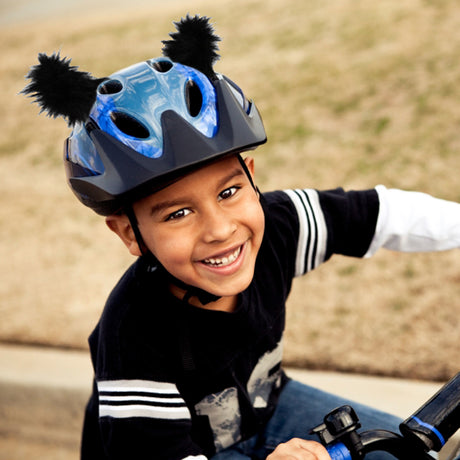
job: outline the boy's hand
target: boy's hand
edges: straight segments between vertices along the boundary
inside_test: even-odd
[[[332,460],[324,446],[317,442],[313,441],[309,441],[297,438],[294,438],[287,442],[278,445],[272,454],[270,454],[265,460]]]

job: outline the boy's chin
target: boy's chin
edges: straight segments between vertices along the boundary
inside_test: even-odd
[[[216,296],[222,298],[227,298],[238,297],[241,293],[247,289],[251,282],[251,280],[247,281],[236,283],[232,286],[226,287],[221,286],[214,289],[210,289],[206,291]]]

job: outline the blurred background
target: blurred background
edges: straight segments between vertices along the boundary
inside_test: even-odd
[[[37,61],[37,53],[59,51],[81,69],[101,78],[132,64],[161,54],[161,42],[174,28],[172,22],[189,13],[210,16],[221,38],[221,58],[215,69],[231,77],[255,101],[264,118],[269,142],[255,152],[257,182],[262,191],[296,187],[362,189],[381,185],[423,191],[444,199],[460,201],[459,169],[460,77],[460,10],[454,0],[383,0],[375,3],[362,0],[256,0],[140,1],[0,1],[2,103],[0,107],[0,343],[38,346],[87,351],[87,338],[97,321],[109,292],[133,259],[99,217],[78,203],[65,183],[61,148],[70,131],[62,119],[50,120],[19,93],[27,83],[24,76]],[[290,366],[444,381],[459,370],[458,339],[460,335],[460,262],[457,251],[433,254],[404,254],[382,251],[368,261],[336,257],[305,278],[297,280],[289,302],[285,362]]]

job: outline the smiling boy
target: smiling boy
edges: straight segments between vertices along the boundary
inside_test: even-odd
[[[255,264],[264,231],[264,216],[257,192],[251,183],[236,156],[230,156],[189,174],[166,188],[135,202],[133,206],[138,225],[147,249],[154,254],[164,268],[187,285],[195,286],[220,297],[208,308],[225,311],[234,311],[237,295],[248,287],[253,277]],[[126,214],[107,216],[107,224],[122,240],[134,256],[141,256],[142,252]],[[176,297],[183,298],[185,294],[184,290],[170,282],[170,290]],[[248,157],[245,162],[250,174],[254,174],[254,161]],[[196,297],[190,297],[190,303],[198,307],[203,306]]]
[[[286,302],[294,277],[306,274],[336,254],[367,258],[381,247],[402,251],[450,249],[460,247],[460,205],[421,194],[377,187],[366,191],[317,191],[312,189],[277,191],[261,194],[255,185],[254,160],[240,156],[266,141],[263,123],[255,106],[231,80],[213,71],[217,39],[206,18],[188,17],[176,24],[178,30],[165,44],[164,57],[143,62],[121,70],[104,79],[96,79],[71,67],[69,60],[39,54],[40,63],[29,72],[31,82],[24,92],[33,96],[50,115],[62,115],[74,128],[66,143],[64,160],[69,184],[81,202],[106,217],[107,225],[137,258],[112,291],[99,322],[89,340],[95,375],[92,395],[87,407],[82,444],[82,459],[147,459],[172,460],[329,459],[326,449],[308,436],[309,429],[317,425],[328,411],[348,401],[289,379],[281,368]],[[398,429],[398,418],[354,403],[364,428]],[[378,453],[372,459],[389,458]]]

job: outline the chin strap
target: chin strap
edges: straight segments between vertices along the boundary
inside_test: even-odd
[[[149,254],[151,252],[146,245],[142,236],[139,229],[137,218],[135,214],[132,206],[127,206],[122,210],[128,218],[135,237],[141,253],[143,255]]]
[[[171,283],[180,288],[186,291],[182,300],[185,302],[189,301],[191,297],[196,297],[201,303],[203,305],[216,301],[222,297],[217,296],[199,288],[187,284],[170,274],[162,265],[149,249],[145,243],[139,228],[137,219],[132,206],[125,206],[124,212],[128,218],[142,255],[148,256],[152,266],[155,266],[166,274]],[[259,194],[258,190],[254,183],[246,164],[239,153],[237,157],[253,188]]]
[[[240,153],[239,155],[238,153],[237,158],[238,160],[245,173],[246,174],[251,185],[256,192],[259,193],[259,191],[257,187],[255,185],[253,179],[245,162]]]
[[[187,303],[191,297],[196,297],[201,303],[203,305],[216,301],[222,297],[217,296],[194,286],[189,285],[178,279],[174,277],[165,270],[169,278],[173,284],[180,288],[185,290],[185,294],[182,300]]]

